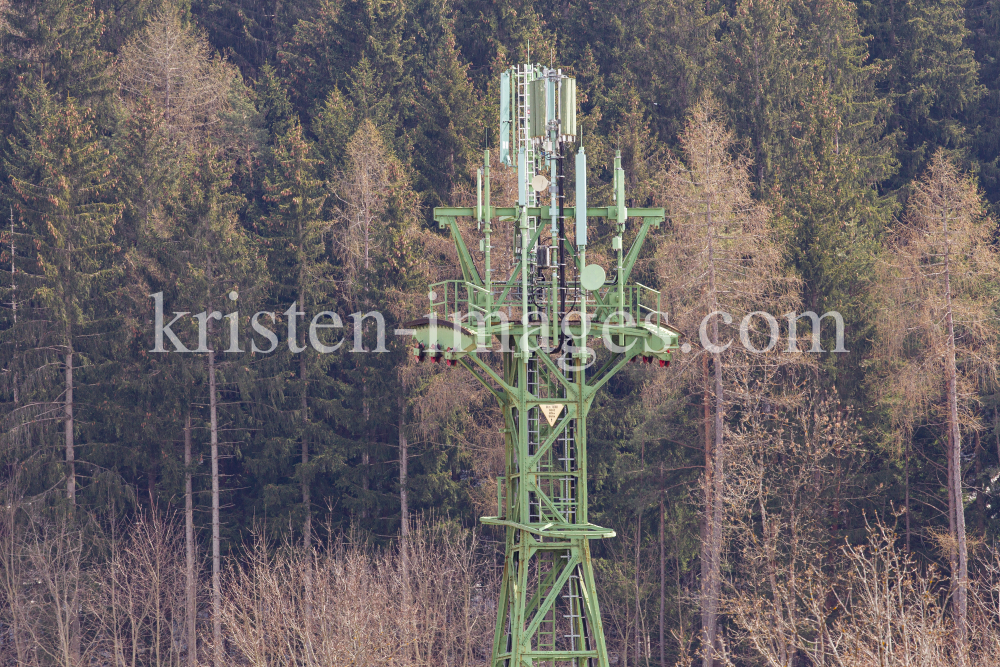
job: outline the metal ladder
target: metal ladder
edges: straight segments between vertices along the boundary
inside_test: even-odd
[[[537,638],[536,645],[538,650],[547,650],[556,651],[558,633],[556,619],[557,618],[555,605],[553,605],[542,620],[536,633]],[[539,565],[547,564],[550,571],[556,565],[555,552],[539,552]],[[539,581],[541,582],[545,573],[539,572]],[[544,591],[540,597],[544,597],[549,591]],[[554,665],[554,661],[550,661],[550,664]]]
[[[537,451],[540,444],[540,409],[535,406],[527,409],[528,455],[533,456]],[[538,360],[533,358],[527,362],[527,390],[533,396],[537,397],[539,392]],[[541,512],[541,502],[534,493],[530,493],[529,522],[542,521]]]
[[[529,135],[530,110],[528,88],[530,81],[536,78],[535,68],[531,65],[518,65],[517,70],[517,151],[524,147],[526,155],[527,172],[524,176],[526,180],[527,190],[527,205],[536,206],[536,194],[530,185],[536,165],[536,151]],[[529,218],[529,227],[533,228],[533,224]]]
[[[517,150],[524,149],[526,157],[526,173],[523,175],[526,181],[526,204],[530,207],[537,206],[537,195],[531,183],[536,167],[537,154],[529,133],[530,112],[529,95],[529,83],[537,76],[533,65],[519,65],[516,69],[517,93]],[[528,270],[529,276],[534,276],[536,269],[536,255],[534,249],[530,249]],[[529,234],[533,234],[537,227],[538,221],[537,217],[529,217],[527,222]]]
[[[559,478],[559,492],[555,499],[555,503],[569,523],[574,523],[576,518],[576,510],[575,477],[570,474]],[[574,471],[576,462],[575,431],[575,420],[571,420],[559,440],[561,447],[561,455],[558,459],[564,472],[570,473]]]
[[[577,640],[582,640],[583,616],[580,588],[579,566],[576,566],[570,575],[566,585],[569,592],[560,597],[566,601],[566,610],[569,612],[562,615],[568,626],[568,632],[562,637],[568,641],[568,650],[573,651],[577,650]],[[570,554],[566,553],[559,557],[563,559],[568,559]]]

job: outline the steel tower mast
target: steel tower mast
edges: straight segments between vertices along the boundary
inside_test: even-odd
[[[506,530],[506,553],[491,667],[518,667],[534,665],[608,667],[608,658],[597,597],[589,541],[614,536],[614,531],[589,522],[587,490],[587,415],[598,390],[628,362],[640,359],[667,367],[680,334],[666,324],[658,291],[628,281],[648,232],[665,218],[662,208],[626,208],[624,175],[619,154],[614,161],[612,206],[588,208],[586,194],[586,155],[583,146],[570,153],[577,138],[575,80],[558,70],[523,64],[501,74],[500,162],[518,168],[518,205],[498,208],[491,205],[489,150],[479,176],[476,208],[435,207],[433,215],[441,228],[449,230],[456,245],[464,279],[431,285],[429,315],[408,325],[414,332],[416,357],[465,367],[495,395],[503,412],[507,471],[498,481],[498,514],[480,520]],[[586,263],[588,218],[604,218],[614,223],[615,264],[609,277],[601,266]],[[514,225],[514,270],[498,279],[491,260],[493,225]],[[456,219],[475,216],[481,231],[482,274],[463,239]],[[574,160],[575,206],[566,206],[565,159]],[[629,218],[638,226],[627,253],[623,246]],[[603,338],[604,353],[595,345]]]

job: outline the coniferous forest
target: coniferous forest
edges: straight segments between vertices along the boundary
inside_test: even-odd
[[[417,361],[399,328],[427,313],[429,285],[462,275],[452,241],[433,219],[434,206],[475,206],[477,170],[491,148],[494,206],[515,205],[516,171],[499,163],[500,72],[522,62],[558,67],[575,77],[591,200],[611,203],[613,158],[620,152],[630,206],[667,210],[635,264],[636,280],[661,292],[666,313],[690,346],[667,367],[630,364],[598,393],[588,425],[590,520],[618,533],[591,545],[610,663],[616,666],[988,667],[1000,663],[1000,4],[995,0],[300,0],[0,0],[0,663],[25,666],[251,665],[490,665],[504,555],[504,533],[477,520],[495,512],[505,463],[503,421],[494,396],[464,369]],[[589,261],[612,267],[611,224],[592,225]],[[513,223],[498,222],[494,269],[512,271]],[[465,229],[474,262],[481,231]]]

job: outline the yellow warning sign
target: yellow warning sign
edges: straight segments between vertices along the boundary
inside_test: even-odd
[[[539,407],[543,413],[550,427],[554,426],[558,417],[564,408],[564,404],[541,404]]]

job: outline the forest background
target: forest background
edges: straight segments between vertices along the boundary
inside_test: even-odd
[[[381,311],[389,331],[426,311],[428,284],[457,276],[458,260],[430,218],[433,206],[470,203],[483,149],[496,146],[499,72],[530,58],[576,76],[592,201],[610,200],[611,160],[621,150],[631,205],[666,205],[669,217],[636,268],[640,281],[663,291],[672,319],[696,348],[665,370],[632,365],[598,397],[588,429],[592,520],[619,533],[593,545],[606,628],[614,664],[926,665],[987,664],[1000,653],[1000,489],[996,216],[1000,202],[1000,1],[626,0],[618,2],[499,0],[243,0],[0,0],[0,228],[0,486],[0,659],[6,664],[487,664],[491,646],[503,536],[476,520],[494,511],[504,448],[495,402],[467,373],[413,361],[404,339],[388,336],[386,353],[315,353],[298,327],[302,352],[227,349],[230,325],[249,332],[252,312],[274,311],[267,325],[284,332],[290,308],[348,314]],[[743,314],[768,309],[782,324],[779,346],[763,355],[701,351],[696,327],[711,305],[725,304],[735,319],[720,339],[736,338]],[[154,293],[166,312],[239,311],[237,318],[207,319],[204,352],[154,354]],[[841,312],[847,325],[846,352],[836,353],[829,318],[812,353],[809,320],[797,321],[800,352],[786,349],[788,311]],[[513,201],[513,176],[494,161],[494,202]],[[591,258],[610,255],[610,229],[596,227]],[[197,321],[189,316],[173,329],[194,350]],[[710,240],[720,250],[709,263],[702,251]]]

